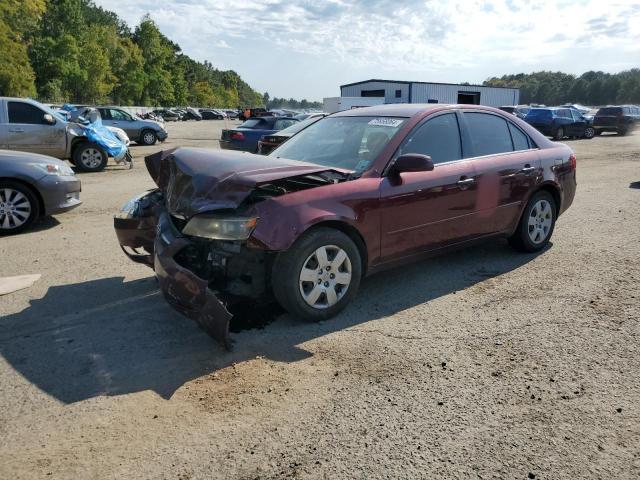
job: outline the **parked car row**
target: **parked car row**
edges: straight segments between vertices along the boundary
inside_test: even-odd
[[[557,140],[568,137],[573,138],[584,138],[589,139],[604,132],[614,132],[620,135],[625,135],[633,129],[640,120],[640,107],[633,105],[611,106],[593,109],[577,104],[567,104],[557,107],[547,107],[543,105],[517,106],[503,106],[499,108],[526,121],[545,135]]]

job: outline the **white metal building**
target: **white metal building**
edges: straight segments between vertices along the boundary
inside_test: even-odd
[[[384,97],[386,103],[436,103],[459,104],[476,104],[496,107],[508,105],[518,105],[520,93],[518,88],[491,87],[475,85],[469,85],[423,82],[398,81],[388,80],[372,79],[340,86],[342,97]]]

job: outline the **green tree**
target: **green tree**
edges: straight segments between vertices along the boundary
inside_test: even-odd
[[[40,17],[45,9],[45,0],[1,0],[0,5],[0,52],[2,52],[2,61],[0,61],[0,95],[9,96],[32,96],[36,94],[35,75],[28,54],[28,47],[31,40],[30,34],[37,26]]]

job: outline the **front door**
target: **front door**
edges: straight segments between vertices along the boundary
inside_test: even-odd
[[[54,125],[50,124],[43,119],[47,112],[30,103],[19,101],[7,101],[8,123],[6,127],[8,149],[17,150],[53,156],[57,158],[64,158],[66,151],[66,124],[57,118]]]
[[[381,254],[383,262],[434,249],[471,238],[477,235],[474,218],[477,187],[475,183],[476,175],[472,161],[463,159],[463,155],[457,116],[453,111],[430,118],[411,133],[400,148],[399,154],[418,153],[431,156],[435,166],[432,172],[406,172],[396,176],[387,176],[381,183],[380,199],[381,213]]]

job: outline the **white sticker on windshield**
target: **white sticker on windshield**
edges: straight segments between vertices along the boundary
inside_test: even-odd
[[[402,124],[403,120],[395,118],[387,118],[384,117],[380,118],[376,118],[368,122],[368,125],[376,126],[397,127]]]

